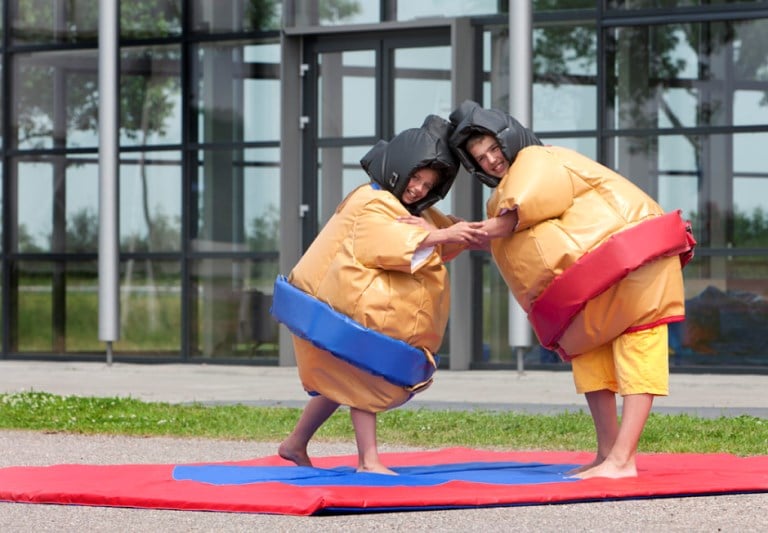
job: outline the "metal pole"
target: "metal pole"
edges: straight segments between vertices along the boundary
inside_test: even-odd
[[[119,88],[118,80],[119,58],[118,40],[119,36],[119,23],[118,0],[99,0],[99,58],[98,62],[99,78],[99,251],[98,267],[99,287],[98,293],[99,303],[99,340],[106,342],[107,365],[112,365],[112,343],[119,339],[119,263],[117,186],[119,170],[118,166]]]
[[[532,119],[532,2],[528,0],[517,0],[509,2],[509,113],[525,126],[530,128]],[[531,329],[524,311],[510,294],[509,305],[509,344],[516,350],[518,374],[524,374],[523,353],[525,347],[530,347],[532,343]]]

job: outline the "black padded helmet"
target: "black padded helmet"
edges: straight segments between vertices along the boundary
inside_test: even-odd
[[[520,150],[528,146],[542,144],[532,131],[525,127],[508,114],[500,110],[491,108],[487,109],[470,100],[466,100],[450,114],[450,121],[455,128],[449,140],[450,146],[454,150],[465,169],[484,184],[491,187],[497,187],[501,179],[485,174],[466,148],[466,141],[475,134],[490,134],[496,138],[507,160],[512,163]]]
[[[452,185],[458,172],[459,162],[447,143],[453,128],[450,122],[436,115],[428,115],[421,127],[404,130],[388,142],[383,140],[378,141],[360,161],[361,165],[372,180],[401,200],[411,175],[417,170],[427,167],[437,170],[441,178],[433,189],[419,202],[405,206],[412,214],[416,215],[446,196]]]

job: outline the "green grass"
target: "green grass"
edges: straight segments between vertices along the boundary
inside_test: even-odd
[[[300,409],[255,407],[241,405],[215,406],[156,403],[123,398],[64,397],[41,392],[0,394],[0,429],[8,429],[89,434],[189,437],[232,440],[279,441],[289,433],[300,415]],[[380,443],[428,448],[459,446],[513,450],[594,450],[594,432],[590,416],[580,411],[551,415],[531,415],[506,412],[478,411],[444,411],[397,409],[379,415],[378,438]],[[640,444],[640,452],[701,453],[729,453],[742,456],[767,454],[768,449],[768,420],[746,416],[712,419],[697,418],[687,415],[669,415],[651,414]],[[353,433],[347,412],[341,409],[319,430],[316,439],[326,441],[352,441]]]

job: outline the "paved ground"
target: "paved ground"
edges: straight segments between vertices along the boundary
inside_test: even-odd
[[[405,531],[508,532],[512,531],[701,532],[718,531],[749,532],[768,531],[768,494],[678,498],[501,508],[317,517],[293,517],[230,513],[214,513],[0,503],[0,532],[231,531]],[[87,363],[0,361],[0,393],[34,390],[66,395],[101,396],[128,396],[149,401],[301,406],[306,400],[293,368],[202,365],[146,365]],[[0,431],[0,466],[60,464],[65,462],[115,464],[241,460],[275,453],[276,443],[231,442],[185,439],[79,436],[28,432]],[[585,409],[585,401],[574,393],[570,372],[529,371],[521,375],[514,371],[440,371],[433,386],[411,402],[409,406],[436,409],[505,409],[541,413]],[[736,416],[744,414],[768,418],[768,375],[742,375],[672,374],[670,397],[658,400],[655,412],[687,412],[701,416]],[[310,452],[319,455],[355,453],[351,443],[317,444]],[[404,449],[382,446],[382,452]]]
[[[100,396],[129,396],[143,400],[177,403],[197,402],[206,403],[239,403],[251,405],[279,405],[295,407],[303,406],[307,398],[299,383],[295,367],[232,366],[179,364],[159,365],[149,364],[50,362],[0,361],[0,393],[35,390],[65,395]],[[567,371],[526,371],[522,375],[515,371],[484,370],[460,371],[441,370],[436,373],[434,385],[405,405],[410,408],[451,409],[499,409],[538,413],[549,413],[587,408],[584,399],[574,392],[571,373]],[[684,412],[707,417],[732,416],[747,414],[768,418],[768,375],[700,374],[674,374],[670,376],[671,396],[657,399],[653,410],[662,413]]]

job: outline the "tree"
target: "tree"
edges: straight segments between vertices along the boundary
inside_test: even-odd
[[[67,223],[66,236],[67,252],[72,253],[92,253],[98,251],[99,227],[99,223],[98,214],[92,209],[87,207],[78,211],[70,217]]]
[[[249,249],[253,251],[272,251],[278,249],[279,245],[279,214],[277,208],[273,205],[269,205],[263,216],[259,217],[254,217],[251,222],[251,231],[249,232],[248,243]]]

